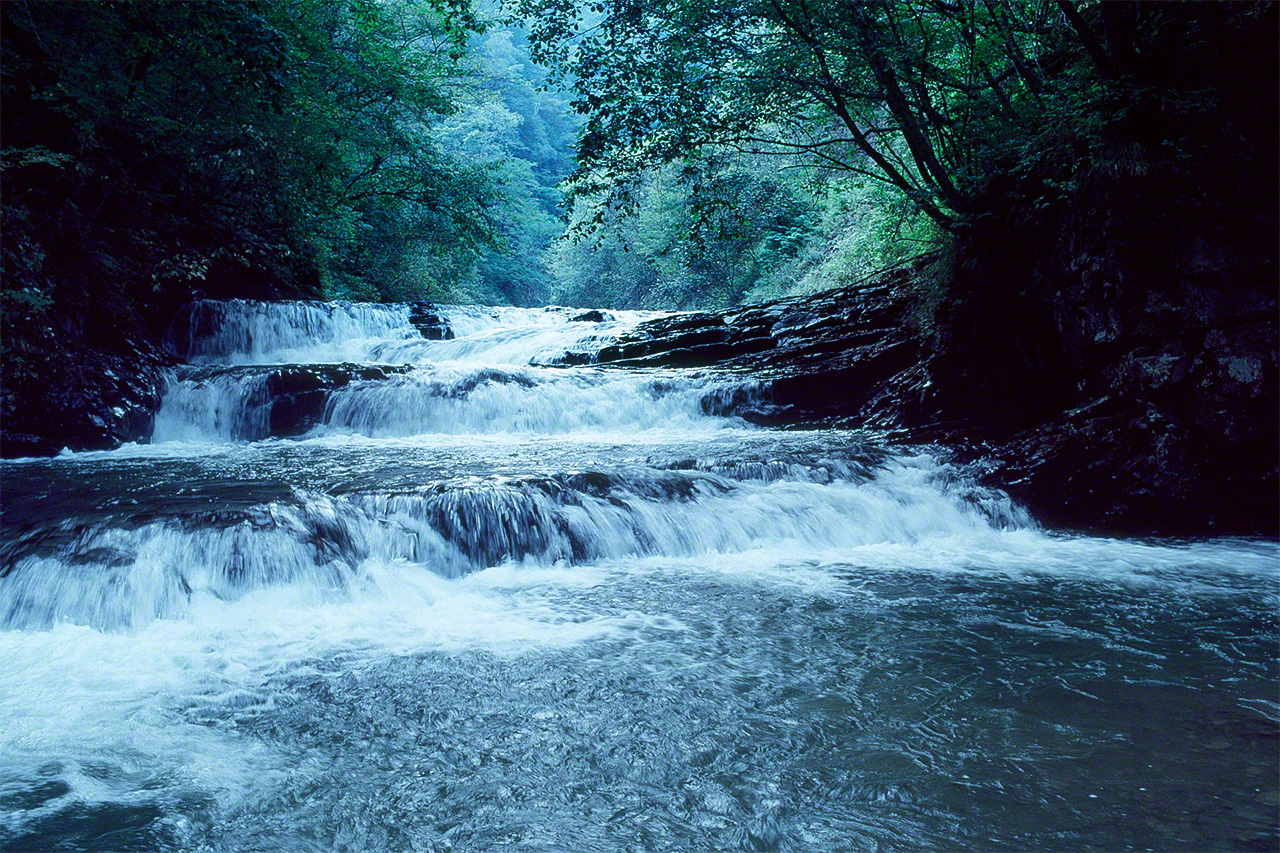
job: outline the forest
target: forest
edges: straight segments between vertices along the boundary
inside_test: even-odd
[[[854,286],[889,268],[913,268],[908,323],[925,344],[932,390],[918,417],[946,421],[995,415],[1013,430],[1131,381],[1151,385],[1150,359],[1191,358],[1223,325],[1241,328],[1213,358],[1273,361],[1266,311],[1277,276],[1276,6],[1271,3],[1125,3],[968,0],[839,4],[750,0],[563,3],[552,0],[378,0],[147,4],[15,2],[3,3],[3,287],[0,292],[1,411],[12,434],[40,434],[40,410],[63,411],[111,364],[159,364],[157,346],[176,310],[194,298],[295,298],[688,310],[715,309]],[[1263,409],[1274,379],[1269,368],[1241,394]]]
[[[462,1],[285,3],[5,3],[4,8],[4,324],[7,354],[39,349],[42,331],[108,305],[115,325],[197,294],[666,308],[715,307],[837,287],[913,257],[936,252],[977,264],[1020,229],[1059,228],[1087,196],[1101,200],[1129,181],[1201,210],[1166,213],[1262,234],[1275,163],[1267,156],[1275,81],[1265,65],[1276,12],[1270,4],[1117,4],[996,0],[838,5],[746,2],[569,5],[531,0],[476,8]],[[1191,200],[1203,184],[1212,199]]]
[[[41,412],[74,408],[95,376],[160,369],[159,342],[179,307],[197,298],[287,298],[671,310],[716,309],[853,287],[891,269],[912,268],[907,323],[923,345],[930,390],[913,407],[917,421],[984,420],[1006,434],[1124,387],[1121,397],[1147,396],[1168,360],[1211,366],[1175,375],[1195,392],[1168,395],[1178,422],[1203,422],[1210,435],[1241,433],[1204,412],[1239,409],[1268,423],[1275,333],[1266,317],[1277,275],[1277,6],[1272,3],[1125,3],[970,0],[837,4],[752,0],[563,3],[552,0],[374,0],[148,4],[15,2],[3,3],[3,287],[0,292],[1,411],[10,434],[41,434]],[[1226,400],[1204,400],[1210,370],[1227,373]]]
[[[1280,848],[1280,586],[1280,6],[1273,2],[1110,2],[1102,0],[73,0],[0,1],[0,850],[407,851],[1274,850]]]

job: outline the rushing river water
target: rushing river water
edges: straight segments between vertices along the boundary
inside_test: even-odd
[[[405,307],[232,303],[198,305],[173,341],[189,362],[169,384],[150,445],[4,463],[0,655],[0,849],[702,851],[1276,849],[1278,807],[1280,546],[1268,540],[1120,541],[1045,531],[1002,494],[976,487],[934,451],[888,447],[872,433],[762,430],[735,418],[727,402],[761,393],[744,378],[708,373],[556,366],[566,349],[590,350],[644,317],[623,313],[594,324],[555,310],[445,308],[454,339],[425,340]]]

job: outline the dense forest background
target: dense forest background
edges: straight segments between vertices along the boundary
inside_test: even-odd
[[[555,76],[534,62],[526,23],[538,13],[432,2],[266,3],[6,3],[3,7],[4,311],[14,345],[32,330],[14,326],[16,319],[84,305],[130,312],[199,295],[338,298],[679,308],[713,306],[829,286],[920,250],[937,240],[908,203],[862,175],[850,175],[797,156],[727,155],[728,148],[652,164],[629,177],[630,207],[592,186],[590,157],[572,183],[586,102],[573,103],[577,71],[560,61]],[[542,60],[556,66],[546,27],[535,28]],[[574,40],[574,24],[556,34]]]
[[[1206,330],[1269,297],[1276,281],[1277,7],[1271,3],[1126,3],[971,0],[835,4],[779,0],[602,0],[585,4],[530,0],[473,6],[469,0],[275,0],[268,2],[9,2],[3,3],[0,347],[8,412],[51,380],[74,386],[64,352],[139,352],[157,338],[178,305],[196,296],[474,302],[680,309],[718,307],[851,285],[892,264],[914,263],[918,329],[931,341],[936,372],[980,377],[994,389],[1078,384],[1082,370],[1145,334],[1158,344],[1185,325],[1185,305],[1209,305],[1196,322]],[[957,404],[985,397],[958,381]]]
[[[4,3],[3,12],[4,309],[6,318],[79,301],[127,308],[200,294],[655,307],[712,307],[839,286],[899,260],[962,242],[993,217],[1042,220],[1105,183],[1144,177],[1204,182],[1201,168],[1244,163],[1273,170],[1235,189],[1244,220],[1271,200],[1275,159],[1258,149],[1275,117],[1275,68],[1250,68],[1277,33],[1271,4],[1112,4],[997,0],[841,5],[742,2],[569,5],[535,0],[477,10],[463,0],[283,1],[259,3]]]

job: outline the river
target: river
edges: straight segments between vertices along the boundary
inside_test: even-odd
[[[441,307],[452,338],[428,340],[406,306],[201,303],[177,326],[171,344],[188,360],[167,387],[151,443],[3,463],[3,573],[0,584],[0,845],[4,850],[704,851],[1276,849],[1278,808],[1280,547],[1273,540],[1121,541],[1043,529],[1002,493],[979,487],[938,448],[892,447],[873,432],[761,429],[735,417],[730,402],[761,393],[749,378],[703,370],[632,370],[558,364],[564,352],[602,346],[650,314],[617,312],[595,323],[563,310]]]

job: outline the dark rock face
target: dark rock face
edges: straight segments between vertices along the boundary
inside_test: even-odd
[[[925,333],[918,322],[921,267],[899,269],[867,285],[724,312],[676,315],[647,323],[594,356],[599,363],[638,366],[711,366],[744,373],[768,383],[770,406],[732,400],[717,401],[721,410],[764,424],[886,428],[897,441],[951,445],[962,459],[974,460],[987,483],[1005,488],[1050,526],[1132,534],[1280,533],[1280,394],[1275,295],[1242,285],[1228,293],[1181,278],[1166,291],[1130,287],[1125,301],[1105,278],[1124,268],[1095,260],[1101,274],[1076,276],[1079,292],[1063,286],[1050,301],[1004,293],[1015,305],[1005,313],[978,295],[945,309],[942,332]]]
[[[965,250],[975,261],[957,266],[950,300],[939,310],[942,330],[930,344],[935,411],[973,417],[1009,467],[1000,474],[1010,490],[1050,522],[1119,532],[1280,533],[1280,364],[1277,359],[1277,232],[1276,206],[1243,184],[1225,194],[1220,187],[1239,176],[1193,177],[1153,162],[1150,173],[1102,181],[1020,235],[995,226],[976,230]]]
[[[782,425],[843,424],[877,426],[900,424],[903,414],[918,407],[923,377],[918,368],[924,352],[920,337],[909,329],[911,269],[900,269],[871,284],[715,313],[678,314],[652,320],[595,353],[569,353],[565,363],[595,363],[639,367],[716,367],[745,374],[769,384],[769,406],[759,407],[757,399],[721,402],[718,413],[732,413],[761,424]]]
[[[1115,356],[1092,370],[1081,370],[1076,405],[1004,440],[998,453],[1010,462],[1003,476],[1013,494],[1040,510],[1045,520],[1076,524],[1077,508],[1086,510],[1090,525],[1113,531],[1142,530],[1175,532],[1189,535],[1207,533],[1276,533],[1280,522],[1280,422],[1280,369],[1276,354],[1275,301],[1268,310],[1236,309],[1205,324],[1184,315],[1158,333],[1150,326],[1146,334],[1118,336]]]
[[[67,447],[76,450],[104,450],[149,437],[171,359],[155,346],[142,342],[124,341],[110,351],[71,343],[61,354],[57,368],[41,372],[39,382],[7,381],[0,396],[0,454],[6,458],[52,455]]]
[[[422,335],[426,340],[452,340],[455,336],[447,321],[440,313],[438,309],[433,303],[425,302],[410,303],[410,322]]]

